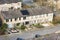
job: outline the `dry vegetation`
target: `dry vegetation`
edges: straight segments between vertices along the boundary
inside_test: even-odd
[[[53,20],[53,24],[58,24],[59,23],[60,25],[60,16],[55,16]]]
[[[23,8],[31,8],[31,6],[27,5],[23,5]]]
[[[55,19],[55,21],[60,21],[60,16],[56,16]]]

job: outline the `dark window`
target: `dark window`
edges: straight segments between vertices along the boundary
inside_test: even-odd
[[[41,37],[39,34],[37,34],[36,33],[35,38]]]
[[[21,20],[20,16],[19,19],[20,20]]]
[[[9,19],[6,19],[6,22],[9,22]]]
[[[21,10],[22,15],[29,15],[29,12],[26,10]]]
[[[24,23],[26,24],[26,25],[30,23],[28,21]]]
[[[11,20],[12,22],[12,19]]]
[[[27,19],[25,18],[27,17],[23,17],[23,20]]]
[[[10,8],[13,9],[13,7]]]
[[[17,19],[18,18],[15,18],[15,22]]]

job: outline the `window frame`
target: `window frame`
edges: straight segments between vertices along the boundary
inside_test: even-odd
[[[23,20],[27,19],[25,18],[27,17],[23,17]]]
[[[6,22],[9,22],[9,19],[6,19]]]
[[[17,21],[17,18],[15,18],[15,21]]]

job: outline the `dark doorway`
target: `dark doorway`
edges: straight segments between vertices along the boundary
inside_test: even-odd
[[[29,24],[29,21],[28,21],[24,23],[26,24],[25,25]]]
[[[0,17],[0,28],[2,25],[2,19]]]

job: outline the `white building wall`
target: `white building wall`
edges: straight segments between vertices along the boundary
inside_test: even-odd
[[[37,15],[33,16],[27,16],[25,21],[24,19],[23,21],[23,17],[22,16],[20,21],[18,17],[16,22],[14,18],[13,18],[11,23],[11,19],[9,19],[9,22],[6,22],[6,20],[4,20],[4,23],[11,24],[22,23],[28,21],[30,22],[30,24],[36,23],[45,22],[47,19],[48,22],[53,20],[53,13],[48,13],[48,15],[46,14]]]
[[[21,2],[17,2],[17,3],[5,4],[0,4],[0,12],[1,10],[6,11],[7,10],[8,12],[9,8],[14,7],[15,9],[20,8],[21,10],[22,3]]]
[[[53,19],[53,13],[49,13],[51,14],[48,14],[48,21],[52,21]]]
[[[28,21],[29,21],[30,24],[38,23],[47,22],[45,21],[49,22],[53,20],[53,13],[47,13],[49,14],[45,14],[33,16],[27,16],[25,20],[24,21],[22,16],[20,21],[18,17],[16,21],[14,20],[16,19],[12,19],[12,22],[10,21],[5,23],[7,23],[7,24],[11,23],[11,24],[22,23]],[[9,20],[10,20],[10,19],[9,18]]]

